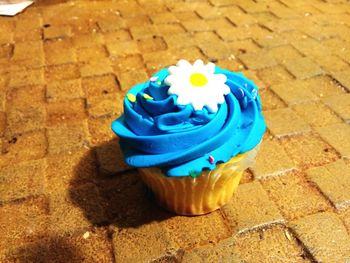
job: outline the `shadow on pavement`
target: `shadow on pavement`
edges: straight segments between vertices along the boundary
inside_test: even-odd
[[[79,262],[84,260],[84,258],[80,251],[65,240],[65,237],[57,237],[53,238],[49,238],[41,239],[38,241],[24,245],[24,246],[17,248],[9,253],[4,258],[5,262],[12,262],[23,263],[34,262],[38,263],[53,262]]]
[[[116,140],[112,140],[103,144],[97,146],[89,150],[80,161],[75,168],[75,174],[70,184],[69,195],[72,202],[78,207],[83,210],[86,218],[94,225],[108,225],[113,224],[122,228],[137,227],[155,221],[162,221],[175,215],[159,207],[155,202],[151,193],[142,182],[138,175],[137,170],[117,171],[124,169],[114,164],[122,164],[119,166],[125,166],[120,159],[120,153],[119,146]],[[105,167],[112,167],[114,172],[106,171]],[[96,168],[95,172],[90,173],[91,166]],[[104,161],[96,161],[102,156],[98,154],[101,153]],[[103,162],[104,167],[101,166],[101,162]],[[106,160],[112,162],[108,164]]]

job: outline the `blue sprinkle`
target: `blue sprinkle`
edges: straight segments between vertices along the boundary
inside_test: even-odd
[[[237,89],[241,92],[241,97],[239,98],[243,98],[245,95],[244,90],[241,88]]]
[[[257,97],[257,93],[259,92],[255,89],[254,89],[251,91],[254,101]]]

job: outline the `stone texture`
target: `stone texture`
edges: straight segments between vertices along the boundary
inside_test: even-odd
[[[86,118],[86,114],[85,103],[83,100],[79,99],[75,99],[67,102],[66,101],[54,102],[51,103],[47,105],[47,125],[50,126],[55,126],[64,123],[72,122],[76,121],[80,121]]]
[[[349,123],[350,121],[350,94],[343,94],[343,95],[328,97],[330,98],[325,99],[325,104],[329,106],[333,111],[345,121]]]
[[[331,78],[327,76],[318,76],[302,81],[302,86],[309,90],[320,98],[327,98],[331,96],[340,95],[345,93],[345,89],[338,84]]]
[[[232,237],[219,242],[218,244],[212,245],[208,245],[197,248],[190,251],[186,251],[181,261],[185,263],[194,262],[204,262],[202,263],[209,262],[241,262],[239,255],[235,248],[235,241]]]
[[[13,166],[9,166],[0,170],[0,202],[7,202],[22,199],[31,196],[37,196],[43,193],[44,188],[44,184],[46,164],[46,159],[39,159],[39,160],[24,162]]]
[[[111,74],[113,71],[109,60],[107,59],[98,59],[96,60],[88,61],[80,67],[80,75],[83,77],[89,77],[103,75],[107,74]]]
[[[350,79],[348,75],[346,69],[345,71],[341,71],[333,72],[332,75],[338,82],[348,90],[350,90]]]
[[[222,208],[222,211],[230,226],[234,231],[240,233],[252,230],[252,229],[261,228],[271,224],[282,223],[284,220],[274,203],[271,201],[259,182],[254,182],[241,185],[239,185],[237,191],[231,201]],[[254,197],[250,194],[254,192]]]
[[[97,163],[95,155],[93,151],[85,149],[77,151],[63,154],[51,155],[46,158],[47,160],[46,176],[45,180],[47,183],[46,189],[51,193],[58,193],[67,191],[68,187],[73,187],[80,186],[87,182],[94,182],[98,179],[97,170]]]
[[[127,170],[129,168],[125,163],[122,157],[122,153],[120,149],[119,143],[117,140],[113,140],[98,146],[96,149],[97,158],[99,162],[99,168],[101,173],[106,174],[113,174]]]
[[[168,219],[163,222],[167,231],[169,231],[170,238],[180,246],[184,248],[190,248],[211,243],[217,242],[222,239],[230,236],[230,232],[224,221],[224,219],[219,211],[214,211],[214,212],[198,217],[193,217],[175,216]],[[203,229],[203,225],[207,226]]]
[[[13,55],[10,59],[18,64],[29,66],[33,66],[42,65],[44,61],[44,56],[43,43],[40,41],[24,41],[26,42],[16,43],[14,47]],[[22,73],[26,73],[25,71]]]
[[[85,92],[85,93],[88,97],[93,96],[97,96],[112,93],[114,93],[118,91],[118,84],[114,75],[110,74],[106,75],[92,77],[82,79],[82,86]]]
[[[253,53],[249,53],[245,54],[239,56],[239,59],[250,69],[256,69],[268,67],[276,65],[277,63],[274,58],[273,56],[272,56],[268,53],[260,51],[260,52]]]
[[[107,231],[94,229],[94,230],[83,233],[77,233],[72,235],[50,236],[25,245],[20,246],[8,252],[5,258],[6,262],[43,262],[47,261],[54,262],[104,262],[102,263],[113,262],[114,258],[111,245],[109,241]]]
[[[287,153],[297,166],[304,168],[321,165],[331,162],[339,158],[337,153],[329,144],[324,141],[316,134],[311,133],[307,133],[302,135],[283,139],[282,143]]]
[[[46,64],[49,65],[63,64],[70,63],[74,63],[76,60],[76,55],[75,51],[72,47],[72,44],[70,39],[59,39],[57,40],[49,40],[44,42],[44,49]]]
[[[46,112],[44,106],[31,106],[27,107],[19,108],[12,108],[8,110],[6,121],[7,121],[7,127],[5,132],[8,136],[15,135],[21,133],[42,129],[45,127],[46,116]]]
[[[320,43],[318,41],[311,38],[305,38],[305,39],[297,41],[293,41],[292,44],[296,49],[305,55],[306,54],[312,57],[316,57],[321,56],[325,54],[327,54],[328,49],[326,48]]]
[[[11,108],[24,109],[22,108],[38,107],[42,106],[45,102],[45,87],[40,85],[38,86],[34,85],[36,86],[22,86],[24,87],[10,89],[7,93],[6,100],[7,98],[7,103],[6,103],[11,110]]]
[[[284,64],[288,70],[290,72],[298,79],[303,79],[312,77],[323,73],[322,69],[314,62],[311,59],[307,58],[297,58],[299,59],[289,60],[285,61]]]
[[[308,123],[312,126],[324,126],[339,123],[343,122],[342,121],[337,115],[326,106],[322,103],[318,102],[310,102],[312,103],[307,103],[297,104],[292,107],[294,111]]]
[[[6,114],[4,112],[0,112],[0,137],[3,137],[4,135],[4,134],[6,127]]]
[[[165,229],[155,224],[149,224],[138,228],[134,228],[124,229],[113,235],[113,241],[115,252],[115,257],[118,262],[126,262],[130,261],[137,262],[150,262],[157,259],[161,258],[164,254],[168,254],[173,255],[173,259],[176,260],[177,245],[170,241],[169,234],[165,230]],[[137,245],[132,240],[137,239]]]
[[[120,74],[122,72],[134,71],[135,70],[142,69],[144,68],[142,56],[138,54],[136,55],[131,55],[126,57],[120,58],[111,58],[113,71],[114,71],[116,75]]]
[[[253,41],[251,39],[247,39],[249,40],[246,40],[230,42],[227,43],[228,46],[234,54],[238,55],[241,54],[258,52],[260,49],[258,45]]]
[[[342,71],[349,70],[349,65],[342,60],[336,56],[332,55],[327,55],[329,56],[320,56],[315,59],[316,60],[318,65],[320,65],[322,69],[328,72],[338,71]]]
[[[159,37],[156,36],[156,37],[144,39],[141,39],[137,41],[138,47],[141,53],[153,52],[159,50],[165,50],[167,47],[165,42],[163,38]]]
[[[348,232],[350,229],[350,209],[348,209],[344,211],[340,214],[342,218],[344,223],[347,228]]]
[[[246,233],[236,238],[236,248],[243,262],[282,262],[310,262],[308,259],[306,254],[289,231],[281,226],[275,226],[271,228],[256,230],[250,233]],[[252,254],[252,251],[256,251],[257,253]]]
[[[123,110],[123,96],[120,94],[113,93],[115,94],[109,94],[102,96],[95,96],[88,99],[87,104],[87,109],[91,117],[98,118],[112,115],[118,117],[116,116],[122,115],[121,114]]]
[[[110,34],[108,34],[102,35],[95,32],[96,33],[90,34],[75,35],[73,39],[72,38],[73,44],[73,46],[76,48],[81,48],[86,47],[99,45],[103,43],[103,38],[107,39],[105,40],[109,39]],[[117,36],[118,34],[118,32],[112,32],[113,36]],[[116,39],[118,38],[113,38]]]
[[[255,164],[252,168],[253,173],[256,178],[262,178],[282,174],[295,168],[295,166],[293,162],[284,150],[277,140],[269,141],[271,140],[266,140],[261,143],[260,148],[257,155]]]
[[[274,135],[278,137],[282,137],[287,135],[291,135],[303,133],[309,131],[310,129],[309,125],[304,121],[294,112],[289,108],[284,108],[282,109],[278,109],[274,110],[264,111],[264,115],[266,123],[268,128]]]
[[[107,44],[107,49],[109,53],[111,56],[122,57],[127,55],[131,55],[139,53],[139,51],[136,43],[132,41],[127,41],[123,42],[113,43]]]
[[[314,186],[307,182],[304,175],[299,172],[292,172],[282,176],[262,180],[261,183],[271,199],[274,201],[281,212],[286,219],[291,220],[318,212],[327,210],[331,208],[330,204],[327,201],[318,191]]]
[[[293,61],[293,60],[302,58],[302,54],[300,52],[290,45],[283,45],[285,46],[280,46],[269,49],[267,52],[273,57],[280,63],[284,64],[287,61]]]
[[[258,73],[259,78],[268,86],[289,81],[293,79],[293,76],[282,67],[283,66],[277,65],[279,66],[276,66],[260,70]]]
[[[42,130],[40,130],[12,136],[3,140],[2,145],[2,152],[0,160],[0,167],[2,167],[18,163],[23,161],[34,160],[42,158],[46,155],[47,147],[47,142],[45,134]]]
[[[25,71],[16,71],[11,73],[10,79],[9,86],[14,87],[24,86],[29,85],[40,85],[44,84],[44,77],[43,70],[39,69],[29,69]]]
[[[69,26],[49,26],[51,27],[46,27],[43,32],[44,34],[44,39],[48,39],[63,38],[71,36],[71,27]]]
[[[288,104],[291,105],[298,103],[301,103],[310,101],[314,101],[318,99],[318,97],[312,92],[305,87],[306,86],[305,82],[301,81],[288,81],[290,82],[286,82],[275,85],[272,85],[271,88],[280,98]]]
[[[63,81],[59,81],[48,83],[47,87],[46,88],[46,97],[50,102],[54,101],[58,101],[74,99],[80,98],[84,96],[84,91],[83,93],[81,81],[80,79],[73,79],[71,80]]]
[[[48,82],[61,80],[65,80],[76,79],[80,77],[80,73],[78,68],[76,64],[61,64],[63,65],[47,66],[45,70],[45,80]]]
[[[55,234],[73,233],[78,231],[82,232],[87,230],[94,224],[100,224],[106,221],[105,211],[103,209],[103,201],[100,197],[98,188],[93,183],[87,183],[80,186],[67,188],[62,191],[52,191],[50,194],[50,212],[49,231]]]
[[[297,236],[316,260],[322,262],[345,262],[349,260],[350,256],[350,238],[342,222],[336,214],[328,212],[319,213],[305,217],[301,219],[291,222],[291,228],[295,231]]]
[[[34,240],[44,235],[47,228],[47,202],[42,198],[35,198],[20,203],[14,204],[6,204],[0,207],[1,214],[6,216],[0,217],[0,230],[2,234],[2,238],[0,240],[0,251],[6,250],[17,246]]]
[[[333,204],[337,209],[347,208],[350,204],[350,193],[349,189],[350,185],[350,167],[345,164],[343,160],[338,160],[338,161],[325,165],[326,166],[312,168],[306,171],[308,176],[309,180],[316,184],[317,186],[322,192]]]
[[[101,60],[105,59],[108,55],[107,51],[106,50],[103,46],[92,46],[90,47],[85,47],[77,49],[76,53],[77,55],[77,60],[80,62],[87,62],[95,60]]]
[[[144,82],[148,80],[148,76],[146,72],[143,70],[136,70],[132,71],[126,72],[120,74],[118,77],[119,81],[120,81],[121,89],[125,91],[126,90],[128,90],[136,84]]]
[[[114,115],[111,116],[109,116],[98,118],[89,118],[88,121],[89,132],[91,136],[90,144],[98,146],[115,138],[116,136],[112,130],[111,129],[111,123],[118,117]]]
[[[326,141],[339,152],[341,156],[348,158],[349,158],[350,154],[350,142],[348,138],[349,138],[350,134],[350,129],[349,125],[340,123],[328,126],[317,128],[318,133],[320,134],[322,138]]]
[[[266,89],[259,90],[260,98],[261,96],[262,107],[264,111],[269,110],[273,110],[278,108],[282,108],[286,107],[285,103],[270,89],[266,88]]]
[[[87,124],[84,120],[84,122],[80,122],[69,124],[61,124],[58,126],[54,126],[48,129],[47,133],[48,135],[48,145],[49,145],[48,149],[49,153],[54,153],[52,154],[78,149],[88,145],[88,129]]]

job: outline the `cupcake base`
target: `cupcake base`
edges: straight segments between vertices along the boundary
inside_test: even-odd
[[[176,177],[169,177],[164,175],[159,168],[147,168],[139,169],[139,174],[146,185],[151,188],[158,203],[166,209],[177,214],[184,215],[199,215],[211,212],[226,204],[232,197],[239,183],[245,169],[253,164],[257,151],[257,147],[249,152],[235,156],[229,161],[225,163],[217,165],[216,170],[207,171],[203,171],[201,175],[195,178],[190,176]]]

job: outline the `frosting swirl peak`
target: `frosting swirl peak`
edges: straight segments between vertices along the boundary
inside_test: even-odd
[[[160,71],[146,82],[132,87],[124,100],[124,114],[112,123],[112,129],[120,138],[120,144],[127,164],[136,167],[159,167],[169,176],[186,176],[198,173],[205,169],[214,170],[217,163],[226,162],[236,155],[252,149],[260,142],[266,127],[261,111],[261,105],[257,87],[240,73],[235,73],[216,67],[212,62],[206,65],[201,61],[197,60],[193,66],[186,61],[180,60],[177,65]]]

